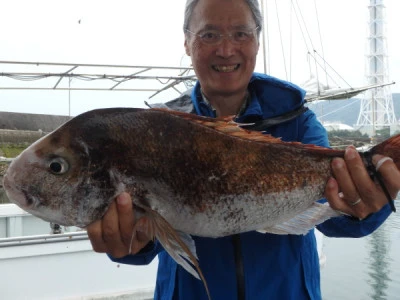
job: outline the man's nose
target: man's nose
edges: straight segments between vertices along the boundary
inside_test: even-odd
[[[231,56],[235,53],[237,45],[234,43],[231,36],[222,36],[221,39],[220,43],[217,45],[217,49],[216,54],[219,56],[223,57],[227,57]]]

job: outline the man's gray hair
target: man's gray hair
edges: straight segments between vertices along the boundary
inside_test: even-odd
[[[245,0],[245,1],[248,5],[251,11],[257,27],[258,27],[257,33],[258,35],[259,36],[263,26],[263,18],[260,9],[258,0]],[[185,33],[189,28],[190,19],[191,19],[194,9],[199,0],[187,0],[186,2],[184,14],[184,20],[183,29]]]

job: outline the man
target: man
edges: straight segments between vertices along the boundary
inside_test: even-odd
[[[186,52],[191,58],[198,80],[190,98],[183,97],[166,104],[171,108],[214,117],[218,116],[237,115],[237,122],[253,122],[287,114],[300,109],[304,103],[304,92],[296,86],[266,75],[253,73],[259,48],[259,38],[262,22],[258,1],[252,0],[188,0],[186,4],[184,27]],[[310,231],[306,236],[263,234],[252,232],[217,239],[194,237],[201,269],[206,278],[212,299],[321,299],[319,268],[314,232]],[[147,264],[158,254],[159,260],[155,299],[208,299],[203,284],[181,267],[165,252],[157,241],[150,242],[144,231],[146,219],[141,219],[135,228],[137,232],[130,249],[134,219],[130,195],[122,194],[117,198],[101,221],[95,222],[88,227],[88,233],[95,251],[108,253],[114,261],[130,264]],[[333,159],[332,167],[335,178],[330,178],[325,191],[327,200],[332,207],[349,215],[330,219],[317,227],[324,233],[331,236],[363,236],[372,232],[389,216],[390,210],[384,192],[370,178],[354,147],[348,147],[344,159]],[[284,140],[328,146],[326,132],[312,111],[307,111],[295,117],[268,129],[269,133]],[[400,187],[400,174],[391,160],[386,160],[379,169],[392,196],[396,195]],[[372,162],[377,163],[383,157],[375,156]]]

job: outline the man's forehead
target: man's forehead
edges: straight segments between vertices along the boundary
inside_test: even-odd
[[[193,13],[191,17],[190,24],[197,29],[246,29],[255,27],[255,21],[250,8],[245,0],[200,0],[193,9]]]

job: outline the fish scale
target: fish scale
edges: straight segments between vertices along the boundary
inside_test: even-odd
[[[4,187],[9,198],[23,209],[45,220],[63,225],[84,227],[102,217],[115,197],[122,192],[131,193],[138,220],[145,216],[148,220],[147,234],[151,238],[157,239],[168,253],[191,274],[205,281],[197,262],[195,245],[190,235],[209,237],[220,237],[254,230],[279,234],[305,234],[316,225],[339,214],[326,205],[317,202],[323,195],[327,180],[331,175],[330,162],[333,157],[344,157],[343,151],[281,140],[259,132],[244,130],[229,117],[215,119],[161,109],[110,108],[90,111],[76,117],[30,146],[11,163],[4,177]],[[398,167],[400,136],[395,136],[370,150],[370,155],[377,153],[391,157]]]

